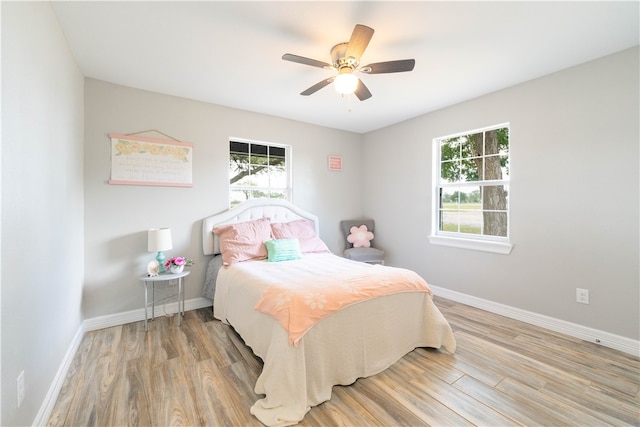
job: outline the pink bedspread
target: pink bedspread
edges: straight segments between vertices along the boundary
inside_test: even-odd
[[[416,272],[400,268],[382,266],[378,268],[372,268],[370,274],[364,274],[360,271],[349,274],[342,273],[323,276],[317,276],[313,279],[297,282],[274,284],[267,287],[254,308],[274,317],[288,333],[290,344],[297,346],[303,335],[320,320],[345,307],[360,302],[381,296],[402,292],[424,292],[433,295],[427,284]]]

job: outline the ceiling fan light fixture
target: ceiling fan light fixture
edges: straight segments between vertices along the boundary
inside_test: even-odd
[[[348,42],[339,43],[331,49],[331,64],[325,62],[288,53],[283,55],[281,59],[297,63],[321,68],[337,72],[337,76],[330,77],[319,82],[300,93],[300,95],[308,96],[327,86],[333,82],[337,92],[342,95],[354,94],[361,101],[369,99],[372,95],[364,81],[355,76],[355,72],[370,74],[381,74],[405,72],[413,70],[415,63],[414,59],[397,60],[372,63],[359,68],[360,60],[374,33],[373,29],[365,25],[357,24],[354,29]]]
[[[337,92],[344,95],[354,93],[358,85],[358,78],[354,75],[350,73],[339,74],[334,80],[334,85]]]

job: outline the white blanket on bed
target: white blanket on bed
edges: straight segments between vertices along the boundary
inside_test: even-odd
[[[297,348],[288,344],[288,334],[275,319],[254,309],[266,285],[287,280],[294,271],[298,280],[329,271],[333,272],[360,269],[368,271],[380,267],[348,260],[332,254],[306,255],[302,260],[271,263],[260,261],[239,263],[221,270],[218,277],[214,302],[214,316],[232,325],[245,341],[264,362],[263,370],[255,386],[255,393],[266,395],[252,406],[251,411],[260,421],[269,426],[294,424],[301,420],[310,408],[330,399],[332,385],[353,383],[357,378],[370,376],[382,371],[416,347],[443,347],[454,353],[456,344],[450,327],[427,293],[399,293],[352,305],[326,318],[316,325],[302,338]]]

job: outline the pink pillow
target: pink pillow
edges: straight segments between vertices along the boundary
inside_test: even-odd
[[[300,244],[301,253],[329,253],[331,252],[323,241],[316,235],[314,224],[311,220],[304,219],[300,219],[284,223],[272,223],[271,226],[272,232],[275,239],[287,239],[294,238],[299,240]]]
[[[214,233],[219,236],[220,248],[224,265],[229,265],[243,261],[267,258],[267,251],[263,241],[271,240],[271,230],[269,218],[262,218],[256,220],[220,226],[213,229]]]
[[[374,238],[373,232],[367,230],[369,229],[364,224],[358,227],[354,226],[350,228],[350,234],[347,238],[348,242],[353,244],[353,248],[362,247],[371,247],[370,241]]]

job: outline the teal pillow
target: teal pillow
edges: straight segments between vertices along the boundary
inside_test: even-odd
[[[299,240],[294,238],[290,238],[288,239],[279,239],[269,240],[264,242],[267,249],[268,256],[267,258],[268,262],[277,262],[291,260],[302,259],[302,254],[300,248]]]

